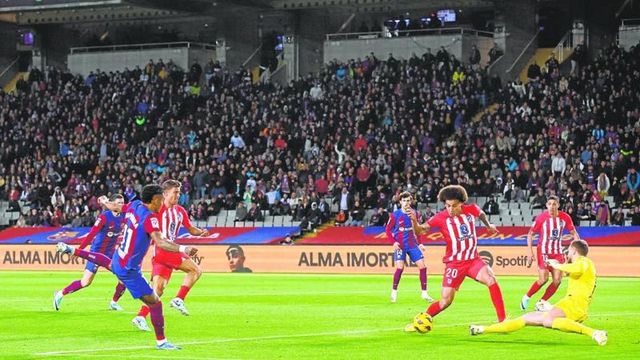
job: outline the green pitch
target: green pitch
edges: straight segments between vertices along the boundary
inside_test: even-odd
[[[100,272],[91,287],[65,297],[60,312],[52,310],[52,293],[80,277],[78,273],[0,272],[1,295],[0,300],[0,359],[283,359],[287,360],[328,359],[524,359],[618,359],[637,358],[640,354],[640,290],[640,278],[600,278],[586,325],[609,331],[609,344],[600,348],[589,337],[538,328],[526,328],[514,334],[472,337],[468,335],[468,324],[493,322],[495,317],[487,288],[467,279],[452,306],[435,319],[433,331],[428,334],[404,333],[402,329],[418,312],[425,310],[426,304],[420,299],[417,275],[405,275],[400,285],[398,303],[389,303],[391,276],[240,274],[205,274],[185,301],[192,315],[186,318],[167,306],[182,281],[182,274],[176,274],[166,292],[165,305],[166,334],[169,340],[184,347],[180,352],[156,351],[153,333],[138,332],[130,323],[140,305],[126,293],[120,302],[125,312],[106,311],[115,283],[115,277],[104,271]],[[518,303],[521,296],[528,288],[534,277],[499,277],[508,313],[512,317],[519,315]],[[429,276],[430,295],[439,295],[441,276]],[[566,291],[566,282],[551,301],[557,300]]]

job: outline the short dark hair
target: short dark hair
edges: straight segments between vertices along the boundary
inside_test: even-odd
[[[462,186],[458,185],[448,185],[441,189],[438,194],[438,200],[441,202],[445,202],[448,200],[457,200],[463,203],[467,201],[468,197],[467,191]]]
[[[401,193],[400,192],[399,199],[403,199],[408,197],[411,198],[412,198],[412,194],[410,192],[406,191],[405,191]]]
[[[179,181],[171,179],[170,179],[163,182],[162,187],[163,191],[165,191],[172,188],[181,188],[182,186],[182,185]]]
[[[587,242],[581,239],[579,240],[575,240],[571,242],[570,247],[571,247],[575,248],[579,255],[585,256],[588,254],[589,248]]]
[[[114,202],[119,199],[123,199],[124,201],[124,196],[120,194],[113,194],[109,199],[110,202]]]
[[[141,194],[141,199],[143,203],[147,204],[151,203],[155,195],[162,195],[163,191],[163,189],[160,185],[154,184],[148,184],[143,187]]]
[[[558,196],[554,195],[551,195],[547,197],[547,201],[552,200],[554,200],[558,202],[559,203],[560,201]]]
[[[238,245],[231,245],[227,248],[226,253],[227,257],[229,257],[230,258],[233,253],[236,253],[241,256],[244,256],[244,252],[242,248]]]

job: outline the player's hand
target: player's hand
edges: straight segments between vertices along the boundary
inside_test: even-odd
[[[399,242],[395,242],[394,241],[393,246],[394,251],[396,251],[400,250],[400,244]]]
[[[187,248],[185,252],[188,256],[193,256],[197,254],[198,250],[197,248],[189,246],[187,246]]]
[[[554,267],[558,266],[560,264],[558,260],[552,259],[548,259],[546,262],[549,266]]]
[[[200,235],[198,236],[202,237],[206,237],[210,235],[209,230],[205,228],[206,229],[202,229],[202,231]]]
[[[530,267],[532,263],[533,264],[536,260],[536,256],[534,252],[532,251],[531,250],[530,257],[529,265]]]
[[[495,225],[493,224],[489,224],[488,229],[489,233],[492,234],[497,234],[498,232],[498,231]]]
[[[418,247],[419,248],[421,252],[425,252],[426,251],[426,247],[422,244],[419,244]]]

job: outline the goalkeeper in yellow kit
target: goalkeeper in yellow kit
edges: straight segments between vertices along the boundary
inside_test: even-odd
[[[574,240],[569,247],[568,254],[569,264],[561,264],[554,260],[549,260],[548,264],[552,267],[568,274],[569,280],[567,295],[553,306],[549,312],[530,312],[518,318],[486,326],[470,325],[470,334],[475,335],[491,333],[507,333],[519,330],[526,326],[538,326],[587,335],[600,345],[605,345],[607,341],[607,333],[603,330],[596,330],[581,324],[587,317],[588,308],[596,286],[596,271],[593,262],[587,258],[588,246],[584,240]]]

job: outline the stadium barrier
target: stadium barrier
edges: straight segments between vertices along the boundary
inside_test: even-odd
[[[231,272],[230,260],[227,254],[232,255],[235,266],[244,270],[262,273],[339,273],[362,274],[391,274],[393,267],[393,255],[391,246],[376,246],[350,245],[338,246],[306,245],[282,246],[270,245],[198,245],[199,251],[193,258],[205,272]],[[0,249],[0,270],[80,270],[84,265],[84,260],[57,253],[54,245],[2,245]],[[599,276],[640,276],[640,251],[635,247],[623,247],[595,246],[590,249],[589,256],[595,263]],[[480,256],[491,265],[497,275],[520,275],[537,276],[536,264],[531,264],[527,248],[520,246],[480,246]],[[441,245],[428,246],[425,254],[429,274],[442,274],[444,269],[441,259],[446,248]],[[143,269],[150,270],[150,256],[146,257]],[[411,273],[418,273],[414,264],[410,264],[407,271]]]

